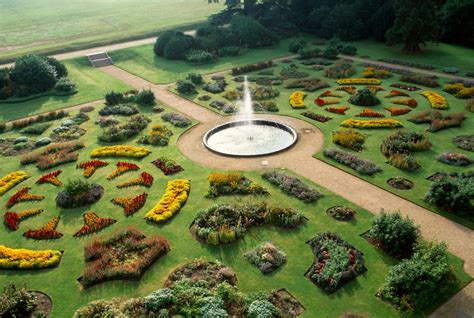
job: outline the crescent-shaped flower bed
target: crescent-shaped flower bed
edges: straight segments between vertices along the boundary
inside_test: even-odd
[[[351,119],[344,120],[340,125],[340,126],[349,128],[370,129],[396,128],[403,127],[402,123],[396,120],[390,119],[383,119],[361,120],[355,119],[349,118]]]
[[[307,94],[301,91],[294,91],[290,96],[290,100],[289,98],[290,104],[290,106],[294,109],[301,109],[306,108],[305,103],[304,105],[304,100]]]
[[[113,203],[119,206],[123,207],[125,216],[129,216],[135,213],[139,210],[145,205],[148,194],[144,192],[144,193],[138,195],[133,197],[126,198],[122,197],[114,198],[110,201]]]
[[[385,115],[379,112],[373,110],[369,108],[364,108],[364,110],[356,116],[359,117],[372,117],[370,118],[379,117],[385,117]]]
[[[169,252],[170,246],[166,238],[161,236],[155,236],[147,238],[137,230],[133,228],[129,228],[126,230],[118,233],[109,238],[95,239],[85,246],[84,250],[85,262],[85,267],[81,276],[78,280],[84,288],[100,283],[111,280],[139,280],[148,268],[161,257]]]
[[[168,181],[165,193],[160,200],[150,211],[146,213],[145,218],[147,220],[155,222],[163,222],[169,219],[174,215],[179,212],[186,202],[190,191],[190,186],[191,184],[189,180],[179,179],[175,180]]]
[[[390,107],[384,107],[384,109],[390,112],[391,116],[397,116],[406,114],[412,111],[408,108]]]
[[[145,157],[150,154],[151,151],[144,147],[131,146],[125,145],[117,145],[115,146],[107,146],[94,149],[91,153],[91,158],[100,157],[116,157],[137,158],[141,158]]]
[[[275,171],[271,172],[267,172],[262,175],[262,178],[266,180],[272,184],[278,187],[284,192],[304,202],[309,203],[314,202],[318,200],[323,197],[323,194],[314,188],[308,185],[299,179],[299,178],[284,174],[284,173]]]
[[[77,237],[86,235],[97,232],[115,223],[117,221],[111,218],[106,218],[100,217],[94,212],[90,211],[83,214],[83,219],[85,223],[81,229],[72,236]]]
[[[377,79],[371,78],[349,78],[347,79],[342,79],[335,81],[340,85],[380,85],[381,83],[381,81]]]
[[[56,186],[61,186],[63,183],[58,179],[58,175],[62,173],[62,170],[60,169],[57,170],[43,175],[36,181],[36,184],[40,184],[49,183]]]
[[[450,106],[449,105],[446,99],[441,95],[435,92],[431,91],[424,91],[420,94],[427,98],[430,103],[432,108],[437,109],[446,109]]]
[[[69,181],[66,185],[64,190],[59,192],[56,198],[56,203],[58,207],[65,208],[75,208],[87,206],[92,204],[98,201],[102,196],[104,192],[104,188],[100,185],[94,183],[92,184],[80,179],[75,179]]]
[[[288,229],[297,228],[304,224],[307,220],[302,213],[298,212],[291,208],[273,207],[269,206],[265,203],[251,204],[237,205],[225,204],[215,205],[205,210],[199,211],[190,228],[190,230],[194,237],[201,242],[213,245],[223,244],[232,242],[244,236],[246,231],[254,226],[269,224]]]
[[[108,163],[100,160],[92,160],[90,161],[82,162],[77,165],[77,168],[81,169],[85,169],[84,170],[83,176],[87,178],[91,177],[95,172],[98,168],[104,167],[108,165]]]
[[[251,194],[256,195],[267,195],[269,194],[266,188],[255,183],[251,180],[243,176],[240,172],[225,173],[213,172],[208,177],[209,184],[210,186],[206,197],[213,198],[220,196],[227,195],[247,195]]]
[[[384,96],[385,98],[400,97],[409,97],[409,94],[406,93],[398,90],[391,90],[388,94]]]
[[[318,235],[307,242],[311,249],[314,255],[314,262],[305,274],[310,280],[327,293],[333,293],[341,287],[354,279],[359,275],[366,271],[364,264],[363,253],[350,244],[341,239],[337,234],[327,232]]]
[[[62,257],[62,252],[54,250],[39,250],[17,249],[10,248],[6,246],[0,245],[0,268],[5,269],[36,269],[49,268],[57,266],[60,262]]]
[[[24,187],[11,196],[7,202],[6,205],[7,208],[10,208],[19,203],[23,202],[40,201],[46,198],[42,195],[30,194],[29,191],[32,188],[26,187]]]
[[[350,95],[354,95],[356,93],[357,89],[355,86],[341,86],[343,87],[339,87],[335,90],[339,91],[343,91],[349,94]]]
[[[0,179],[0,195],[4,195],[7,191],[23,181],[29,178],[28,174],[26,172],[22,171],[15,171],[5,176]]]
[[[30,238],[38,240],[45,240],[58,239],[60,238],[64,235],[56,230],[59,220],[59,216],[55,216],[45,225],[39,229],[35,230],[31,230],[31,229],[27,231],[22,235],[25,237]]]
[[[118,162],[116,163],[117,169],[112,172],[107,178],[107,180],[111,180],[127,172],[132,171],[136,171],[140,169],[139,166],[133,163],[125,162]]]
[[[154,180],[153,176],[146,172],[142,172],[139,177],[136,178],[126,182],[117,185],[117,188],[125,188],[135,186],[143,186],[148,188],[152,186]]]
[[[32,216],[37,215],[43,212],[43,209],[36,208],[32,209],[25,210],[21,212],[13,212],[9,211],[4,214],[4,223],[7,228],[13,231],[15,231],[19,228],[20,222]]]
[[[179,164],[172,160],[165,157],[162,157],[158,159],[152,162],[152,163],[164,173],[164,175],[170,175],[178,173],[185,170],[179,165]]]
[[[407,106],[411,108],[416,108],[417,106],[417,102],[415,99],[411,98],[409,99],[395,99],[391,101],[394,104]]]
[[[345,115],[345,112],[350,108],[347,106],[341,106],[339,107],[329,107],[325,108],[326,111],[337,114]]]
[[[342,98],[342,94],[336,93],[331,92],[333,91],[328,90],[319,95],[319,97],[323,98],[325,97],[329,97]]]

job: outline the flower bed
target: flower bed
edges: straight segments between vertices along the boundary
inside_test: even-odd
[[[148,238],[135,229],[131,228],[105,239],[95,239],[84,247],[85,260],[85,267],[81,277],[78,280],[84,288],[110,280],[139,279],[147,269],[151,265],[162,256],[166,254],[170,249],[167,239],[161,236],[156,236]]]
[[[411,109],[395,107],[393,106],[391,107],[384,107],[384,109],[389,111],[392,117],[393,116],[397,116],[406,114],[412,111],[411,110]]]
[[[453,95],[457,98],[462,99],[473,98],[474,96],[474,86],[470,87],[466,87],[464,83],[453,83],[451,84],[446,84],[442,90],[446,92]]]
[[[349,78],[345,79],[340,79],[336,81],[337,84],[342,85],[380,85],[381,83],[382,82],[378,79],[370,78]]]
[[[394,177],[387,180],[387,184],[394,188],[398,189],[399,190],[408,190],[414,187],[414,183],[411,181],[405,178],[401,177],[397,176],[399,177]]]
[[[164,125],[158,124],[154,124],[156,125],[153,125],[150,131],[142,136],[140,140],[141,143],[162,146],[167,146],[170,138],[173,134],[174,133],[170,130]]]
[[[385,115],[379,112],[373,110],[369,108],[364,108],[364,110],[356,116],[359,117],[385,117]]]
[[[310,78],[301,78],[295,79],[290,82],[286,85],[286,88],[292,89],[297,88],[301,88],[306,92],[311,92],[315,91],[319,89],[330,87],[330,86],[327,82],[322,80],[318,78],[312,78],[314,77]]]
[[[139,177],[123,183],[117,185],[117,188],[125,188],[135,186],[143,186],[148,188],[152,186],[154,180],[153,176],[146,172],[142,172]]]
[[[124,145],[118,145],[114,146],[107,146],[94,149],[91,154],[91,157],[95,158],[96,157],[118,157],[137,158],[141,158],[145,157],[150,154],[151,151],[143,147],[132,146]]]
[[[60,169],[43,175],[34,183],[39,184],[49,183],[52,184],[56,186],[61,186],[63,183],[56,177],[63,172]]]
[[[29,190],[32,189],[28,187],[24,187],[11,196],[7,202],[6,205],[7,208],[10,208],[15,205],[22,202],[40,201],[46,198],[42,195],[29,194]]]
[[[135,213],[139,210],[145,205],[148,194],[147,193],[143,193],[133,197],[123,198],[121,197],[112,199],[111,202],[119,206],[123,207],[125,216],[127,217]]]
[[[438,79],[436,76],[432,76],[413,74],[405,74],[400,77],[400,81],[405,82],[411,83],[424,86],[435,88],[440,86]]]
[[[45,210],[37,208],[32,208],[34,209],[28,209],[18,213],[14,212],[8,211],[4,214],[4,223],[6,227],[12,231],[16,231],[19,227],[20,222],[29,217],[37,215],[43,212]]]
[[[391,101],[394,104],[407,106],[411,108],[416,108],[417,106],[417,102],[415,99],[411,98],[409,99],[395,99]]]
[[[362,159],[353,154],[352,153],[335,149],[325,149],[323,153],[327,157],[333,159],[339,163],[349,167],[354,170],[362,174],[371,176],[378,172],[382,170],[381,168],[370,160]]]
[[[366,78],[374,78],[385,79],[391,77],[389,70],[381,68],[376,68],[372,66],[368,66],[364,69],[363,73],[363,77]]]
[[[458,148],[469,151],[473,152],[474,150],[474,135],[461,135],[453,138],[453,142]]]
[[[332,91],[328,90],[319,95],[319,97],[323,98],[326,97],[342,98],[342,95],[338,93],[333,93]]]
[[[185,170],[179,165],[179,164],[172,160],[165,157],[162,157],[158,159],[152,162],[152,163],[164,173],[164,175],[170,175],[178,173]]]
[[[34,152],[30,154],[27,154],[22,157],[20,162],[22,165],[26,165],[36,163],[36,167],[40,170],[45,170],[64,164],[77,161],[79,156],[77,151],[85,146],[82,142],[68,142],[66,143],[54,144],[38,152]]]
[[[16,171],[6,175],[0,179],[0,195],[4,195],[7,191],[15,186],[25,180],[29,177],[27,173],[23,171]]]
[[[400,97],[409,97],[409,94],[406,93],[398,90],[391,90],[388,94],[384,96],[385,98]]]
[[[405,84],[395,83],[390,85],[392,87],[402,89],[409,91],[416,91],[421,89],[415,86],[407,85]]]
[[[472,159],[465,155],[460,153],[453,153],[448,152],[441,154],[435,158],[438,161],[449,165],[460,166],[467,166],[473,163],[474,162]]]
[[[6,246],[0,245],[0,268],[5,269],[38,269],[49,268],[57,266],[60,262],[63,254],[59,251],[53,250],[39,250],[17,249],[10,248]]]
[[[425,112],[418,113],[411,117],[411,118],[407,120],[416,124],[427,123],[431,124],[427,131],[436,132],[445,129],[453,127],[460,127],[462,123],[466,118],[463,113],[453,113],[444,115],[437,111],[429,111]]]
[[[273,61],[269,61],[265,62],[261,62],[253,64],[244,65],[239,67],[232,68],[232,75],[234,76],[241,75],[252,72],[261,70],[272,67],[273,65]]]
[[[337,114],[345,115],[345,112],[350,108],[347,106],[341,106],[339,107],[329,107],[325,108],[326,111]]]
[[[382,86],[374,85],[369,85],[365,88],[369,90],[374,94],[376,94],[381,91],[385,91],[385,90]]]
[[[441,95],[435,92],[431,91],[424,91],[420,94],[422,95],[428,99],[430,103],[432,108],[437,109],[446,109],[450,106],[449,105],[446,99]]]
[[[402,123],[398,121],[391,119],[382,119],[364,120],[360,120],[349,118],[351,119],[344,120],[340,125],[340,126],[349,128],[370,129],[396,128],[403,127]]]
[[[47,223],[42,227],[36,230],[32,230],[30,229],[23,234],[24,237],[39,240],[48,240],[57,239],[61,238],[64,235],[56,230],[59,220],[59,216],[55,216]]]
[[[178,179],[169,181],[168,181],[165,193],[160,200],[150,211],[146,213],[145,218],[147,220],[155,222],[163,222],[168,220],[174,215],[179,212],[186,202],[188,198],[191,184],[189,180]]]
[[[181,128],[189,127],[192,123],[192,121],[188,118],[180,114],[176,113],[167,113],[163,115],[162,114],[161,119],[167,122],[170,122],[173,126]]]
[[[96,184],[90,184],[81,180],[77,179],[75,180],[70,180],[66,185],[64,190],[59,192],[56,197],[56,203],[58,207],[65,208],[76,208],[81,207],[88,206],[100,200],[104,192],[104,188],[100,185]]]
[[[317,106],[321,107],[326,105],[330,105],[339,104],[341,100],[333,98],[323,99],[319,97],[317,98],[316,98],[314,102]]]
[[[327,209],[326,213],[330,216],[339,221],[348,221],[353,219],[357,213],[354,209],[344,206],[334,206],[328,209]]]
[[[314,202],[320,199],[324,195],[314,188],[306,184],[298,178],[279,172],[274,171],[272,172],[267,172],[262,175],[262,178],[268,181],[272,184],[280,188],[284,192],[299,199],[300,200],[307,203]]]
[[[364,263],[363,253],[350,244],[346,242],[334,233],[327,232],[318,235],[306,243],[310,246],[314,256],[314,262],[305,274],[310,280],[327,293],[333,293],[341,287],[354,279],[359,275],[366,271]]]
[[[317,114],[311,111],[305,111],[307,112],[303,112],[300,114],[306,117],[317,121],[323,123],[328,121],[332,119],[333,118],[322,115]]]
[[[281,250],[276,247],[271,243],[267,242],[261,244],[254,249],[244,254],[244,257],[252,264],[258,267],[263,274],[267,274],[272,272],[276,270],[283,265],[286,261],[286,254]]]
[[[345,63],[337,63],[325,69],[323,73],[326,77],[334,79],[340,79],[347,78],[354,75],[356,71],[355,67],[351,64]]]
[[[339,131],[332,131],[332,142],[337,145],[356,151],[362,151],[365,142],[366,136],[365,135],[353,130],[343,130]]]
[[[118,162],[116,163],[117,169],[112,172],[107,178],[107,180],[111,180],[127,172],[132,171],[136,171],[140,169],[139,166],[133,163],[123,162]]]
[[[140,134],[148,125],[151,120],[147,117],[141,114],[133,115],[127,122],[121,123],[111,126],[104,128],[102,132],[99,134],[98,139],[101,142],[117,142],[126,140],[136,136]]]
[[[355,86],[341,86],[343,87],[339,87],[335,90],[339,91],[343,91],[351,95],[354,95],[355,94],[357,90]]]
[[[401,131],[399,130],[385,137],[383,140],[380,148],[383,155],[388,158],[389,163],[397,168],[408,171],[414,171],[421,167],[413,155],[416,152],[426,151],[430,149],[432,145],[424,134],[419,132]]]
[[[77,165],[77,168],[84,169],[84,171],[83,176],[87,178],[91,177],[95,172],[98,168],[104,167],[108,165],[108,163],[100,160],[92,160],[90,161],[82,162]]]
[[[250,227],[267,224],[273,225],[285,228],[297,228],[306,222],[304,215],[290,208],[275,207],[271,207],[264,203],[257,204],[235,205],[225,204],[215,205],[205,210],[199,211],[190,229],[192,234],[200,241],[212,245],[218,245],[232,242],[242,237]]]
[[[306,108],[305,104],[304,103],[304,98],[306,97],[306,93],[299,91],[294,91],[290,96],[289,102],[290,100],[290,106],[295,109],[299,109]]]
[[[209,186],[210,184],[209,190],[206,196],[211,198],[220,196],[225,195],[247,195],[251,194],[258,195],[267,195],[269,194],[266,188],[257,184],[243,176],[240,172],[228,173],[220,173],[216,172],[212,173],[208,176]]]
[[[117,222],[111,218],[106,218],[100,217],[94,212],[90,211],[83,214],[84,224],[80,230],[73,235],[74,237],[78,237],[86,235],[97,232]]]

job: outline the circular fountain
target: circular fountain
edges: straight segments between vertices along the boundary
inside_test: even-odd
[[[225,155],[246,157],[266,155],[282,151],[292,146],[297,140],[297,134],[295,130],[289,126],[278,121],[254,118],[251,96],[247,78],[245,78],[243,98],[240,109],[241,118],[217,126],[207,132],[203,138],[203,142],[206,148],[214,152]]]

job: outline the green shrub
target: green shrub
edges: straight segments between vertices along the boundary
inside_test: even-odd
[[[338,54],[338,50],[332,47],[328,47],[323,53],[323,56],[324,58],[332,60],[337,58]]]
[[[204,83],[202,75],[198,73],[189,73],[186,79],[190,81],[195,85],[200,85]]]
[[[358,90],[357,93],[349,98],[349,102],[355,105],[360,106],[373,106],[378,105],[381,103],[379,98],[377,98],[373,92],[369,89],[367,88],[363,88],[365,89]]]
[[[241,48],[237,46],[226,46],[228,47],[224,47],[218,50],[218,56],[222,57],[231,56],[237,56],[241,54]]]
[[[76,85],[71,81],[67,78],[63,77],[62,79],[61,77],[55,85],[53,89],[59,93],[71,93],[76,91]]]
[[[81,179],[71,179],[66,183],[64,191],[68,194],[72,196],[84,193],[89,191],[92,189],[92,185],[86,181]]]
[[[216,57],[213,54],[203,50],[197,50],[195,49],[188,52],[185,57],[187,62],[198,65],[212,63],[216,61]]]
[[[154,53],[158,56],[164,56],[164,54],[165,48],[169,41],[176,35],[177,31],[166,31],[157,38],[154,45]]]
[[[135,95],[134,99],[137,104],[144,106],[151,106],[155,104],[155,94],[149,89],[143,89]]]
[[[164,54],[163,56],[167,59],[176,60],[185,58],[188,51],[192,48],[193,44],[193,37],[182,33],[176,33],[169,41],[166,45],[164,50]]]
[[[320,49],[316,47],[308,48],[310,47],[304,47],[300,49],[298,53],[302,59],[309,59],[318,57],[321,53],[321,49]]]
[[[173,304],[176,300],[176,299],[172,290],[168,288],[161,288],[144,297],[144,304],[147,309],[154,312],[158,310]]]
[[[207,297],[202,300],[203,304],[200,309],[201,317],[204,318],[224,318],[228,317],[228,315],[225,309],[223,300],[221,298],[214,296],[210,297]]]
[[[67,76],[68,75],[68,71],[64,63],[63,63],[59,61],[53,57],[46,57],[46,62],[51,65],[54,69],[56,74],[56,77],[59,79]]]
[[[295,39],[291,41],[289,45],[289,51],[292,53],[298,53],[301,49],[306,47],[309,44],[303,39]]]
[[[272,45],[278,42],[277,36],[266,28],[258,21],[251,17],[239,15],[235,15],[232,19],[229,27],[230,31],[234,33],[239,41],[240,46],[254,48],[268,46]]]
[[[51,123],[39,123],[28,127],[22,130],[21,132],[27,134],[40,135],[48,129],[51,125]]]
[[[10,72],[9,77],[14,84],[21,90],[17,90],[17,95],[24,96],[31,94],[46,92],[53,88],[57,81],[56,72],[53,66],[48,63],[45,58],[35,55],[26,55],[16,59],[15,63]]]
[[[108,92],[107,92],[105,96],[106,105],[111,106],[117,105],[124,102],[125,98],[123,93],[112,91]]]
[[[413,221],[407,217],[403,218],[399,212],[389,213],[382,211],[380,215],[374,217],[371,222],[371,227],[368,233],[369,237],[377,241],[376,242],[381,244],[383,249],[390,254],[398,258],[402,258],[409,257],[412,253],[414,247],[420,234],[418,227],[414,225]]]
[[[473,202],[474,196],[474,184],[472,175],[460,175],[452,177],[444,177],[432,183],[425,197],[425,201],[438,207],[453,213],[462,214],[468,213],[468,215],[473,216],[474,206]]]
[[[181,80],[177,82],[177,91],[181,94],[185,95],[189,95],[196,94],[197,92],[195,87],[193,83],[189,81],[185,81]]]
[[[346,45],[341,48],[340,53],[347,55],[351,55],[352,56],[357,54],[357,48],[355,46],[351,45]]]
[[[250,304],[247,315],[248,318],[270,318],[277,317],[278,311],[276,307],[272,304],[269,302],[265,300],[255,300]]]

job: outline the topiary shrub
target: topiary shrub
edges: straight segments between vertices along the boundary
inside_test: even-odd
[[[405,258],[411,256],[414,247],[420,234],[418,227],[414,225],[413,221],[407,217],[403,218],[399,212],[389,213],[382,211],[380,215],[374,217],[371,222],[371,227],[368,234],[371,240],[385,251],[391,255],[398,258]]]
[[[380,99],[376,97],[374,93],[369,89],[367,88],[363,88],[365,89],[358,90],[357,93],[349,98],[349,102],[352,104],[359,106],[373,106],[378,105],[381,103]]]
[[[186,80],[186,81],[181,80],[177,82],[177,90],[180,94],[187,95],[197,94],[196,88],[192,82]]]

